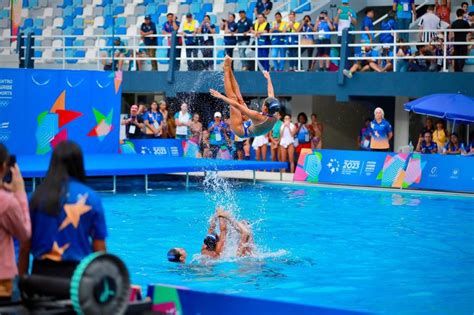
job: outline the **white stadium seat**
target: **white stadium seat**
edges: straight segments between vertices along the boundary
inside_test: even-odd
[[[62,27],[63,23],[64,22],[62,17],[56,17],[53,22],[53,27],[58,28],[58,27]]]
[[[102,16],[97,16],[94,20],[94,27],[103,27],[104,23],[104,17]]]

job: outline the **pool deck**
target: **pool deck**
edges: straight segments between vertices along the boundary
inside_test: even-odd
[[[474,194],[467,193],[423,190],[411,189],[402,189],[378,187],[358,186],[354,186],[333,184],[329,184],[298,182],[293,181],[293,174],[289,173],[258,171],[255,172],[251,171],[219,171],[218,173],[220,177],[231,179],[253,181],[267,183],[297,186],[302,186],[326,188],[340,189],[357,190],[378,191],[394,193],[412,193],[428,195],[433,195],[454,196],[474,198]],[[192,172],[188,174],[191,177],[205,177],[205,172]],[[184,176],[187,174],[185,173],[174,173],[171,175]]]

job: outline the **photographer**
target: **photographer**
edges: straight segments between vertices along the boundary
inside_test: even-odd
[[[137,139],[142,138],[143,134],[142,131],[144,127],[144,122],[142,117],[138,115],[138,106],[136,105],[132,105],[130,109],[130,114],[125,117],[121,122],[121,125],[125,125],[127,139]]]
[[[235,47],[237,43],[237,39],[236,35],[237,31],[237,24],[235,21],[235,14],[231,13],[229,13],[228,18],[228,20],[222,19],[221,29],[224,30],[224,34],[225,32],[224,42],[226,46],[232,46],[230,47],[225,49],[225,54],[233,58],[233,52]],[[232,71],[233,69],[233,61],[232,63]]]
[[[325,34],[323,33],[334,31],[335,28],[326,10],[322,10],[320,14],[314,30],[319,33],[321,33],[317,35],[317,44],[322,45],[331,44],[331,34]],[[330,53],[330,47],[317,47],[317,57],[329,57]],[[329,70],[330,60],[319,60],[319,66],[320,70],[327,71]]]
[[[205,15],[204,19],[200,27],[199,32],[205,35],[200,39],[202,40],[201,45],[206,46],[214,46],[214,37],[211,35],[215,34],[215,25],[211,23],[210,17],[209,15]],[[213,51],[212,47],[210,48],[202,48],[201,50],[203,57],[208,58],[213,58]],[[213,70],[213,60],[204,60],[204,66],[205,70]]]
[[[13,289],[13,279],[18,273],[15,256],[13,237],[22,242],[27,241],[31,235],[31,226],[27,198],[25,191],[23,179],[14,158],[10,157],[6,148],[3,144],[0,144],[0,249],[0,303],[11,301]]]

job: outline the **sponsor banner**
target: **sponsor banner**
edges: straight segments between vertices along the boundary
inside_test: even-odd
[[[132,154],[153,155],[165,157],[183,157],[183,141],[176,139],[141,139],[139,140],[126,140],[121,144],[121,148],[120,152],[123,154]]]
[[[89,71],[42,70],[26,69],[0,69],[0,142],[5,144],[13,154],[22,155],[41,155],[50,153],[59,142],[69,139],[78,143],[86,154],[105,153],[117,153],[119,149],[118,142],[119,134],[121,91],[121,73]]]
[[[362,151],[319,150],[303,149],[300,155],[294,177],[294,181],[300,181],[339,184],[399,188],[413,188],[462,192],[474,192],[474,157],[457,155],[424,155],[417,153],[390,153]]]

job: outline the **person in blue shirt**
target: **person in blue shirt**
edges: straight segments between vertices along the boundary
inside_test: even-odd
[[[271,1],[269,0],[258,0],[255,7],[254,12],[254,16],[258,16],[260,14],[264,14],[265,16],[269,15],[273,7],[273,5]]]
[[[225,54],[231,57],[232,59],[234,49],[237,43],[237,39],[236,35],[237,31],[237,24],[235,21],[235,14],[231,13],[230,13],[227,20],[223,20],[222,22],[221,29],[223,29],[225,34],[224,41],[225,46],[229,46],[231,47],[225,49]],[[232,64],[232,70],[233,68],[233,62]]]
[[[275,34],[281,34],[285,32],[286,26],[286,22],[282,22],[282,16],[280,12],[276,12],[275,15],[275,20],[272,24],[270,31],[270,33]],[[281,35],[271,36],[271,44],[275,46],[281,46],[286,44],[286,37]],[[286,56],[286,49],[283,47],[276,47],[272,49],[272,58],[281,58]],[[285,61],[283,60],[277,59],[273,61],[275,71],[280,72],[284,71]]]
[[[383,46],[382,49],[380,56],[383,57],[388,57],[385,59],[379,59],[378,62],[383,72],[388,72],[393,70],[393,48],[389,46]]]
[[[461,154],[461,145],[459,139],[459,137],[457,133],[452,133],[450,137],[450,139],[448,143],[446,144],[445,151],[446,154],[455,155]]]
[[[362,150],[370,150],[371,128],[370,130],[371,120],[372,119],[368,118],[365,120],[364,127],[360,130],[359,135],[357,141],[358,147]]]
[[[214,39],[213,34],[217,33],[215,25],[211,21],[209,15],[205,15],[204,19],[200,27],[199,33],[203,34],[201,44],[203,46],[211,46],[211,48],[202,48],[201,50],[203,57],[208,58],[213,58],[213,50],[212,46],[214,46]],[[204,60],[204,64],[205,70],[212,70],[214,64],[213,60]]]
[[[410,24],[412,20],[412,15],[414,21],[417,18],[416,13],[415,0],[393,0],[393,4],[392,8],[395,13],[396,11],[398,23],[398,29],[405,30],[409,29]],[[398,36],[406,42],[409,42],[409,33],[399,33]]]
[[[91,253],[106,250],[106,243],[107,231],[104,211],[100,197],[94,190],[85,184],[85,173],[83,155],[81,149],[76,143],[69,141],[63,141],[55,147],[45,179],[33,194],[30,204],[32,231],[31,243],[22,248],[21,253],[30,253],[33,257],[32,274],[70,278],[78,264]],[[23,266],[28,266],[29,255],[22,255],[20,259]]]
[[[370,146],[371,151],[382,151],[384,152],[390,150],[390,143],[389,143],[393,136],[392,126],[388,121],[384,119],[384,112],[382,108],[378,107],[374,110],[374,120],[370,124],[370,139],[371,137]]]
[[[143,118],[145,125],[146,129],[146,138],[150,138],[152,139],[161,136],[162,132],[162,125],[163,117],[161,113],[158,109],[158,103],[155,101],[153,101],[150,106],[150,111],[146,112],[146,113]]]
[[[157,37],[152,37],[157,34],[156,24],[151,21],[151,15],[146,15],[144,21],[141,26],[140,30],[140,34],[143,38],[144,42],[146,46],[157,46]],[[156,48],[148,48],[147,51],[148,57],[153,58],[157,57],[156,56]],[[158,69],[156,60],[152,60],[152,67],[155,71]]]
[[[214,121],[211,121],[208,126],[208,130],[210,134],[210,148],[213,160],[216,158],[220,148],[227,143],[227,126],[222,120],[222,115],[219,111],[214,114]]]
[[[180,26],[180,22],[178,21],[176,16],[172,13],[168,13],[167,16],[167,21],[163,24],[161,33],[164,35],[170,35],[174,32],[178,32]],[[180,46],[182,46],[182,38],[178,36],[177,41],[178,39],[176,50],[176,56],[179,57],[181,56],[181,50]],[[174,70],[179,71],[180,66],[180,62],[179,60],[175,60]],[[169,37],[168,40],[168,45],[171,46],[171,37]],[[168,49],[167,53],[167,57],[170,58],[170,49]]]
[[[395,20],[395,14],[391,10],[388,14],[387,18],[381,23],[381,30],[384,31],[393,31],[397,29],[397,24]],[[385,33],[380,33],[379,39],[380,43],[394,44],[394,38],[393,33],[389,32]]]
[[[307,71],[312,71],[314,67],[314,60],[312,60],[314,51],[314,48],[309,45],[314,45],[314,35],[309,33],[315,32],[315,27],[312,23],[310,15],[304,15],[303,21],[300,25],[300,32],[304,34],[301,35],[302,40],[301,57],[306,53],[307,58],[312,58],[307,61]]]
[[[257,19],[253,27],[252,32],[254,35],[259,46],[269,46],[271,43],[270,38],[267,34],[269,33],[270,29],[270,23],[268,23],[266,18],[264,14],[259,14]],[[270,67],[269,60],[267,59],[269,55],[269,48],[265,47],[261,48],[260,47],[257,49],[258,61],[261,65],[265,71],[268,71]]]
[[[240,58],[247,58],[246,51],[248,49],[244,47],[249,45],[250,41],[250,36],[248,36],[251,32],[252,26],[253,26],[252,22],[248,19],[244,10],[240,10],[239,13],[240,20],[237,23],[237,34],[243,34],[243,36],[237,36],[237,45],[243,47],[239,48],[239,52]],[[250,69],[250,60],[242,60],[241,62],[243,71],[246,71]]]
[[[319,33],[317,36],[317,44],[324,44],[326,45],[331,43],[331,34],[324,34],[335,30],[335,28],[326,10],[322,10],[320,14],[317,23],[316,23],[314,31]],[[317,57],[328,57],[330,53],[330,47],[317,47]],[[330,60],[319,60],[319,66],[320,70],[327,71],[329,70]]]
[[[362,21],[361,30],[368,32],[361,34],[361,36],[362,40],[367,41],[371,43],[374,41],[374,26],[373,22],[374,14],[374,10],[371,8],[366,8],[365,13],[366,15]]]
[[[366,72],[367,71],[383,72],[383,69],[379,65],[377,59],[366,59],[362,60],[357,60],[349,70],[345,69],[343,71],[344,75],[349,78],[352,78],[353,74],[358,71]],[[355,56],[365,58],[378,57],[379,55],[378,51],[375,50],[369,45],[362,47],[360,53],[356,53]],[[369,44],[368,42],[364,42],[365,44]]]
[[[432,140],[432,134],[429,132],[425,132],[423,138],[420,138],[417,145],[416,150],[416,151],[421,153],[424,154],[434,154],[438,152],[438,148],[437,144],[433,141]]]

